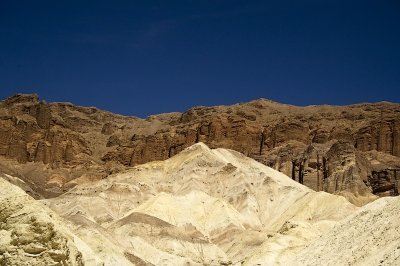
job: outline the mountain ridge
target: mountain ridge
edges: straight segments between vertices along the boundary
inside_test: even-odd
[[[198,142],[203,142],[212,148],[225,148],[238,151],[291,176],[294,160],[297,181],[300,169],[300,162],[304,162],[304,183],[313,189],[337,193],[370,194],[373,188],[387,194],[392,192],[395,182],[393,173],[389,172],[374,176],[373,172],[400,167],[400,105],[391,103],[359,104],[347,106],[315,106],[299,107],[262,99],[227,106],[201,107],[193,107],[182,113],[170,113],[151,116],[145,119],[114,114],[94,107],[82,107],[67,103],[47,103],[34,94],[18,94],[0,102],[0,156],[3,168],[8,168],[10,173],[17,172],[24,181],[31,184],[35,192],[47,197],[59,195],[72,187],[76,178],[97,180],[135,165],[155,160],[163,160],[171,157],[188,147]],[[322,178],[322,160],[325,156],[327,163],[327,177]],[[346,165],[341,165],[342,160],[346,161]],[[320,176],[319,183],[316,175]]]
[[[103,112],[110,113],[114,115],[119,116],[134,118],[145,120],[150,117],[157,116],[172,114],[181,114],[186,112],[192,109],[204,108],[227,107],[237,105],[244,105],[261,101],[278,105],[300,108],[317,107],[353,107],[368,105],[400,105],[400,103],[383,100],[375,102],[358,102],[346,104],[315,104],[297,105],[288,103],[284,103],[280,102],[270,99],[261,97],[251,100],[229,104],[205,105],[196,105],[187,109],[183,111],[167,111],[167,112],[151,114],[144,117],[137,116],[134,114],[120,114],[107,109],[108,108],[99,108],[95,106],[85,105],[77,105],[72,102],[68,102],[58,101],[48,102],[48,104],[61,105],[65,105],[74,106],[80,108],[87,108],[91,109],[93,108]],[[46,99],[41,99],[39,94],[33,93],[18,93],[7,97],[0,101],[3,102],[16,97],[20,96],[30,98],[37,99],[37,102],[43,101],[47,103]]]

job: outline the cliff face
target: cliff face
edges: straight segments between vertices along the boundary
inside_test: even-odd
[[[83,176],[87,179],[99,179],[126,167],[157,160],[164,160],[197,142],[203,142],[212,148],[222,147],[235,150],[286,173],[291,174],[291,160],[305,158],[305,184],[315,189],[325,185],[316,181],[318,171],[315,162],[317,157],[326,157],[329,167],[329,173],[331,177],[342,165],[333,161],[347,160],[347,164],[355,163],[355,169],[344,175],[352,176],[357,172],[357,180],[364,180],[360,184],[364,191],[369,191],[369,178],[374,167],[393,168],[400,167],[400,105],[391,103],[362,104],[347,106],[317,106],[299,107],[282,104],[263,99],[231,106],[195,107],[183,113],[174,113],[151,116],[145,119],[121,116],[93,108],[78,107],[68,103],[46,103],[38,99],[37,95],[16,95],[0,102],[0,155],[6,166],[16,170],[14,161],[18,161],[18,170],[22,177],[43,189],[49,181],[49,177],[55,174],[63,176],[57,185],[45,190],[56,194],[68,189],[72,180]],[[348,186],[333,186],[325,184],[330,192],[349,190]],[[366,153],[377,150],[378,159],[367,159]],[[348,143],[337,150],[333,145],[338,142]],[[38,164],[41,168],[38,178]],[[389,160],[383,155],[391,156]]]
[[[225,107],[196,107],[182,114],[174,114],[167,118],[155,116],[147,119],[148,122],[163,123],[163,127],[151,134],[133,134],[131,138],[122,138],[117,131],[110,136],[108,145],[117,148],[102,159],[106,160],[118,158],[123,163],[137,164],[156,159],[164,159],[197,142],[203,142],[212,147],[222,147],[236,150],[249,156],[267,160],[270,151],[281,146],[294,141],[304,145],[321,144],[337,140],[347,141],[361,151],[368,151],[375,150],[396,156],[400,155],[399,133],[400,123],[400,105],[386,103],[357,105],[344,107],[320,106],[306,107],[302,108],[274,103],[266,100],[260,100],[252,102]],[[118,150],[118,146],[131,148],[128,153],[126,149]]]

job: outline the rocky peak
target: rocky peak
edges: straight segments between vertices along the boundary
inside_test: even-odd
[[[7,105],[19,104],[24,103],[28,103],[35,104],[39,103],[39,96],[36,94],[16,94],[4,100],[4,103]]]

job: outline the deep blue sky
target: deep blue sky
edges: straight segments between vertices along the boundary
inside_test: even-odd
[[[299,105],[318,104],[346,104],[360,102],[391,101],[400,103],[400,0],[349,0],[237,1],[233,0],[141,1],[36,1],[0,0],[0,99],[19,92],[35,92],[46,101],[68,101],[78,105],[93,106],[119,113],[144,117],[151,114],[175,111],[183,111],[195,105],[211,105],[236,103],[263,97],[277,101]]]

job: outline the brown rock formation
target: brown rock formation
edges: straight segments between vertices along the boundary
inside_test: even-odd
[[[282,104],[263,99],[231,106],[195,107],[183,113],[173,113],[156,115],[143,119],[117,115],[90,107],[80,107],[67,103],[46,103],[39,100],[37,95],[23,95],[19,94],[9,98],[0,103],[0,156],[5,160],[11,159],[17,161],[25,178],[44,184],[48,181],[48,177],[54,174],[64,175],[67,182],[86,174],[104,177],[110,172],[109,165],[113,165],[114,170],[155,160],[163,160],[198,142],[203,142],[212,148],[219,147],[233,149],[290,175],[292,171],[292,160],[308,157],[304,166],[304,184],[317,190],[317,156],[328,158],[329,178],[327,188],[328,192],[337,192],[343,190],[370,190],[368,180],[371,173],[371,158],[365,159],[363,154],[374,151],[392,156],[390,165],[400,168],[400,105],[391,103],[361,104],[346,106],[315,106],[299,107]],[[45,177],[40,182],[27,169],[39,164]],[[335,169],[346,168],[339,178]],[[383,160],[377,159],[374,164],[384,164]],[[323,178],[321,169],[321,184]]]

